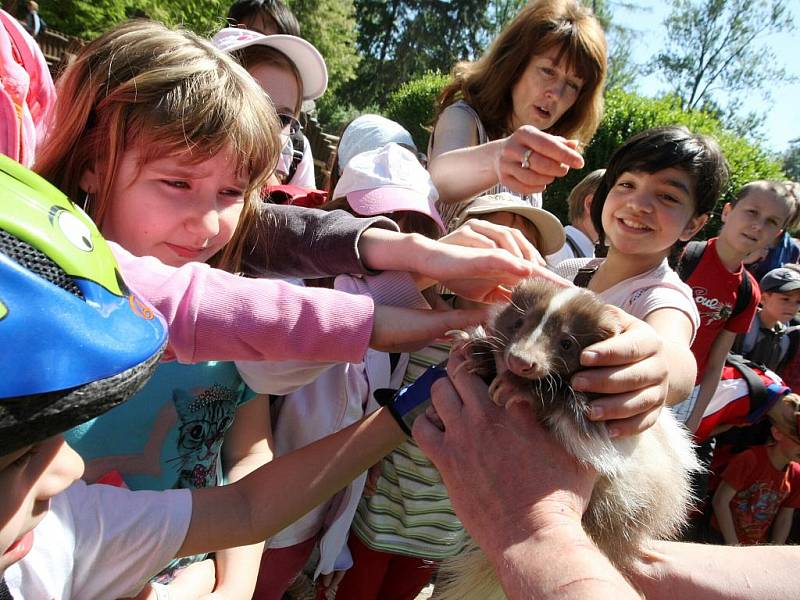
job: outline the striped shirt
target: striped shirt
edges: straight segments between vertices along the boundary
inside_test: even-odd
[[[382,460],[375,494],[361,499],[351,528],[368,547],[379,551],[436,560],[454,556],[462,551],[468,538],[467,534],[452,508],[447,491],[438,471],[413,441],[408,440]],[[429,367],[444,362],[449,356],[449,344],[435,344],[411,355],[404,383],[411,383]]]

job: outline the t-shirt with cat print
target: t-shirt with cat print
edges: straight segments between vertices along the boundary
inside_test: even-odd
[[[189,365],[170,362],[160,364],[147,384],[129,400],[106,413],[67,432],[64,437],[86,462],[84,479],[91,484],[107,474],[117,472],[131,490],[157,490],[212,487],[224,483],[221,468],[221,450],[225,434],[232,424],[238,407],[254,396],[243,383],[233,362],[211,362]],[[170,576],[176,567],[188,565],[206,555],[173,561],[168,572]]]

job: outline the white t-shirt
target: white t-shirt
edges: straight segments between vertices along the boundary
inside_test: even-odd
[[[192,506],[190,490],[183,489],[158,492],[128,490],[105,485],[87,485],[82,481],[77,481],[64,492],[53,498],[48,513],[34,531],[34,542],[31,551],[20,561],[10,566],[5,573],[5,580],[13,598],[29,600],[110,600],[136,595],[152,577],[175,556],[185,538],[191,518]]]
[[[699,316],[691,290],[669,266],[665,258],[659,265],[648,271],[620,282],[597,295],[605,302],[623,309],[629,314],[640,319],[645,319],[650,313],[663,308],[673,308],[685,313],[691,322],[693,327],[691,340],[693,341],[699,325]],[[592,259],[571,259],[562,262],[553,269],[558,274],[572,281],[580,268],[589,263]]]
[[[309,141],[303,134],[303,155],[292,178],[286,183],[309,189],[317,189],[314,170],[314,161]]]
[[[566,260],[574,258],[593,258],[595,249],[592,241],[583,231],[567,224],[564,228],[566,238],[572,241],[582,253],[582,257],[576,257],[575,253],[570,245],[566,243],[558,251],[553,254],[546,256],[547,263],[550,267],[554,267]]]

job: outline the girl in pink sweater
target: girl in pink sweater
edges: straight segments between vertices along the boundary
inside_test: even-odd
[[[279,216],[264,214],[258,191],[274,167],[279,148],[277,115],[255,82],[224,54],[188,32],[173,31],[155,23],[133,22],[117,27],[86,47],[63,76],[51,134],[42,149],[38,170],[85,208],[107,238],[115,242],[125,275],[146,298],[163,297],[159,304],[173,324],[174,355],[189,363],[215,358],[254,358],[220,350],[234,338],[239,346],[261,358],[358,359],[363,355],[375,315],[372,303],[367,297],[317,290],[304,292],[276,282],[233,296],[232,291],[243,290],[238,280],[222,280],[208,265],[234,273],[262,271],[280,253],[304,251],[303,246],[290,247],[280,233]],[[267,403],[246,392],[232,363],[210,362],[193,365],[163,364],[154,378],[129,403],[66,434],[87,463],[86,478],[92,482],[114,471],[133,489],[199,488],[236,481],[267,461],[271,455],[267,440]],[[390,224],[377,223],[389,229],[358,237],[357,246],[382,267],[408,269],[418,260],[438,263],[439,273],[447,272],[446,265],[488,253],[464,249],[456,252],[411,238],[418,252],[405,252],[400,261],[380,263],[386,248],[370,249],[379,241],[401,244]],[[215,591],[234,597],[249,597],[257,572],[260,547],[227,549],[217,553]],[[221,335],[205,325],[209,308],[228,318],[229,329]],[[530,266],[510,255],[500,260],[514,272],[510,282],[530,272]],[[128,269],[133,260],[125,251],[148,258],[145,272]],[[158,583],[169,584],[185,559],[164,571]],[[206,578],[198,578],[190,584],[199,596]],[[391,327],[401,326],[408,313],[394,316]],[[459,326],[481,314],[461,315]],[[269,258],[255,246],[269,247]],[[493,284],[478,294],[492,294]]]

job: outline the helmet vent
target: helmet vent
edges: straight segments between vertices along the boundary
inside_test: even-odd
[[[32,272],[66,291],[83,299],[83,294],[72,278],[46,255],[33,247],[5,231],[0,230],[0,253],[6,254],[10,258]]]

